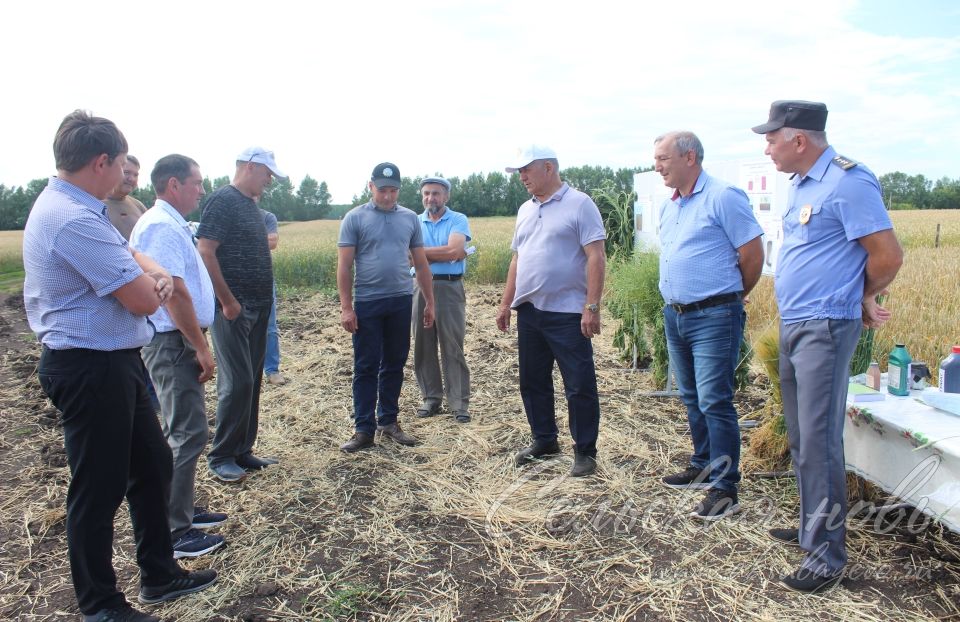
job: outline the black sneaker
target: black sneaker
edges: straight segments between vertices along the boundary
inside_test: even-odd
[[[84,622],[161,622],[161,618],[138,611],[125,602],[122,606],[114,608],[101,610],[95,614],[83,616]]]
[[[203,529],[217,526],[225,522],[229,516],[226,513],[216,512],[210,512],[207,508],[200,506],[195,506],[191,527],[197,529]]]
[[[210,569],[189,572],[183,570],[181,575],[163,586],[142,586],[139,593],[138,600],[144,604],[153,604],[172,600],[184,595],[201,591],[217,582],[217,571]]]
[[[266,457],[266,458],[257,456],[251,453],[237,457],[236,462],[238,466],[248,471],[255,470],[260,470],[272,465],[275,465],[279,463],[279,459]]]
[[[709,481],[710,475],[710,471],[706,469],[700,469],[689,465],[684,471],[671,475],[663,477],[660,481],[667,486],[676,489],[710,489],[712,485]]]
[[[223,536],[206,533],[198,529],[191,528],[186,533],[173,543],[173,555],[174,559],[197,557],[213,551],[223,545],[226,542]]]
[[[810,570],[801,567],[801,568],[789,575],[782,577],[780,582],[787,588],[798,592],[810,594],[822,592],[829,590],[839,584],[842,578],[842,573],[834,576],[820,576],[815,574]]]
[[[718,489],[710,489],[694,511],[689,515],[692,517],[713,521],[738,513],[740,509],[737,492]]]
[[[549,442],[543,443],[535,441],[529,446],[524,448],[517,453],[514,458],[515,466],[520,467],[541,458],[548,458],[560,453],[560,448],[556,439]]]
[[[778,542],[793,546],[799,546],[799,529],[781,528],[773,528],[768,531],[769,536]]]
[[[591,475],[595,473],[597,465],[596,458],[592,456],[576,454],[573,466],[570,472],[570,477],[581,477]]]

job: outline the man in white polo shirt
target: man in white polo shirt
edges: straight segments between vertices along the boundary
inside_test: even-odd
[[[512,244],[514,254],[509,268],[506,286],[496,320],[501,331],[509,329],[511,309],[517,309],[520,390],[534,442],[514,457],[517,467],[560,452],[555,414],[552,371],[555,360],[563,376],[575,456],[571,476],[586,476],[595,472],[600,412],[591,339],[601,331],[599,305],[604,283],[605,259],[604,247],[605,231],[599,210],[590,197],[561,181],[556,153],[548,147],[533,144],[519,152],[514,165],[506,168],[509,173],[518,172],[531,198],[520,207]]]

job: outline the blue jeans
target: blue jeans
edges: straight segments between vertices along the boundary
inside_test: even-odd
[[[556,440],[558,434],[554,404],[553,366],[555,360],[563,380],[568,408],[568,423],[575,445],[575,453],[595,457],[600,415],[592,342],[581,333],[581,314],[540,311],[528,302],[517,307],[520,392],[534,441],[540,443],[548,443]]]
[[[397,297],[355,302],[358,329],[353,335],[354,359],[353,391],[355,431],[373,435],[377,425],[386,426],[396,422],[399,410],[399,399],[403,378],[403,372],[410,346],[410,319],[412,311],[412,294]]]
[[[682,400],[687,409],[688,420],[693,444],[692,466],[701,469],[711,466],[710,482],[719,490],[736,491],[739,480],[740,433],[736,411],[733,404],[735,374],[746,317],[741,301],[736,301],[708,308],[679,314],[669,305],[664,307],[665,330],[670,362]]]
[[[276,318],[277,314],[276,293],[276,286],[274,283],[273,294],[273,300],[268,321],[267,332],[267,339],[264,366],[264,374],[270,375],[278,373],[280,361],[279,339]]]

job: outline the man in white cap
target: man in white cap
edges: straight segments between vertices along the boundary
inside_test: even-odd
[[[277,166],[273,152],[259,147],[251,147],[237,156],[235,176],[232,183],[213,192],[205,203],[198,232],[198,249],[213,283],[217,304],[211,332],[219,367],[217,378],[218,403],[214,436],[208,459],[209,469],[222,481],[233,482],[245,479],[248,470],[257,470],[278,462],[274,459],[258,457],[252,453],[258,429],[259,400],[266,345],[267,325],[273,298],[273,277],[271,257],[263,216],[254,199],[262,194],[275,177],[286,178]]]
[[[560,453],[554,407],[552,370],[555,360],[563,377],[575,457],[571,476],[586,476],[595,472],[600,412],[591,339],[600,333],[600,299],[603,289],[605,265],[604,242],[606,235],[599,210],[589,196],[561,181],[557,156],[552,149],[537,144],[519,150],[514,164],[504,170],[518,173],[531,198],[519,208],[512,246],[514,252],[496,322],[501,331],[509,329],[511,309],[517,309],[520,390],[533,438],[532,444],[519,452],[514,459],[517,466]]]

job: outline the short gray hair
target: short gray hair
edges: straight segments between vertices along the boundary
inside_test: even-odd
[[[827,136],[825,131],[820,131],[783,127],[781,130],[783,139],[788,142],[794,140],[799,133],[804,134],[813,146],[817,148],[824,148],[828,146]]]
[[[684,155],[690,151],[695,152],[696,164],[702,164],[704,156],[704,149],[702,144],[698,137],[692,132],[688,131],[674,131],[658,136],[654,142],[655,145],[669,138],[675,139],[675,148],[679,154]]]

